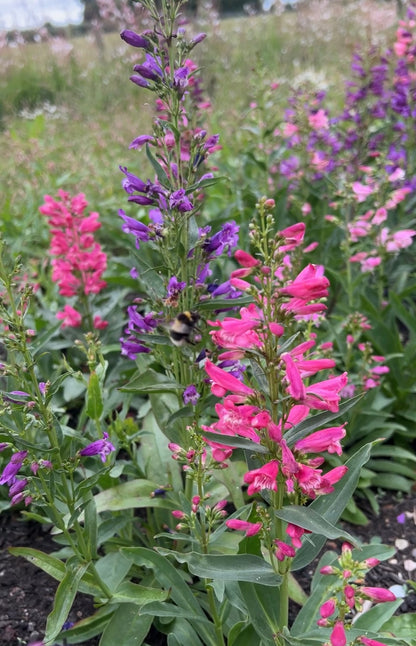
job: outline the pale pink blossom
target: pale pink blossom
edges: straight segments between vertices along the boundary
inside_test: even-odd
[[[315,114],[310,114],[308,117],[309,125],[315,130],[324,129],[328,129],[329,125],[328,118],[323,109],[319,109]]]
[[[364,184],[357,181],[352,183],[352,189],[355,195],[357,200],[359,203],[365,201],[369,195],[370,195],[375,191],[375,187]]]

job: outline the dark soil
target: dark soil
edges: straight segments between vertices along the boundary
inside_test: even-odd
[[[29,546],[47,552],[55,551],[57,547],[45,529],[39,524],[22,520],[16,512],[6,512],[0,515],[0,646],[22,646],[42,639],[47,616],[51,611],[57,582],[23,558],[11,556],[7,548],[11,546]],[[416,569],[412,571],[412,563],[416,561],[416,492],[399,500],[395,499],[390,495],[385,495],[380,502],[380,515],[371,517],[367,526],[353,526],[345,524],[345,529],[364,542],[369,542],[372,537],[378,537],[383,544],[396,546],[396,554],[394,558],[382,563],[370,571],[366,580],[368,585],[386,587],[396,584],[400,584],[410,579],[416,580]],[[93,601],[90,597],[80,594],[76,598],[68,620],[74,622],[94,613]],[[411,593],[403,602],[398,612],[416,612],[416,593]],[[297,577],[307,592],[313,568],[305,568]],[[166,643],[164,635],[150,633],[146,643],[156,646],[162,646]],[[407,511],[407,515],[404,525],[397,522],[397,515]],[[84,646],[98,646],[99,637],[84,642]],[[296,607],[292,605],[291,610],[293,616],[296,611]],[[330,545],[332,549],[338,546]]]

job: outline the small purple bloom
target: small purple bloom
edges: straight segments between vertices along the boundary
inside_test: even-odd
[[[197,401],[200,397],[200,395],[197,391],[195,385],[190,385],[185,388],[185,389],[183,393],[183,400],[185,405],[190,404],[194,406],[196,405]]]
[[[406,515],[403,511],[403,513],[399,514],[396,519],[399,524],[405,524],[406,520]]]
[[[126,215],[125,211],[120,208],[118,215],[124,220],[124,224],[122,226],[122,230],[126,233],[133,234],[136,239],[136,248],[139,249],[139,241],[148,241],[150,238],[150,234],[151,232],[148,226],[137,220]]]
[[[14,483],[16,475],[20,469],[28,453],[27,451],[20,451],[13,454],[9,462],[4,469],[0,478],[0,485],[5,484],[11,485]]]
[[[130,78],[131,81],[140,87],[147,88],[151,88],[151,87],[150,83],[140,76],[136,75],[132,75]]]
[[[151,332],[157,327],[158,323],[157,319],[155,319],[153,313],[149,313],[144,316],[139,313],[136,306],[129,306],[127,309],[129,320],[127,331],[133,330],[139,332]]]
[[[178,294],[186,288],[186,282],[180,281],[178,281],[176,276],[172,276],[168,283],[167,292],[167,298],[171,298],[176,299],[178,295]]]
[[[138,354],[151,352],[150,348],[140,342],[132,336],[127,337],[129,338],[120,337],[121,355],[126,357],[132,360],[135,360]]]
[[[155,141],[153,136],[149,135],[140,135],[131,142],[129,146],[129,149],[136,149],[141,148],[144,144]]]
[[[189,199],[186,195],[185,190],[182,188],[172,193],[169,198],[169,207],[172,209],[176,209],[180,212],[188,212],[193,210],[193,205]]]
[[[106,462],[107,455],[108,455],[113,451],[115,451],[115,446],[108,440],[109,436],[107,432],[103,432],[103,439],[94,441],[79,451],[79,454],[83,456],[90,456],[99,455],[103,463]]]
[[[202,32],[198,34],[190,41],[189,45],[192,47],[192,48],[201,42],[206,38],[207,34],[203,32]]]

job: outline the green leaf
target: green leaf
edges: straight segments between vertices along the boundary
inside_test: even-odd
[[[195,552],[185,553],[181,553],[166,549],[158,548],[158,552],[164,556],[173,555],[178,562],[187,564],[191,573],[201,578],[219,579],[225,581],[243,581],[255,583],[259,583],[266,586],[275,586],[281,583],[281,577],[275,573],[273,569],[263,558],[249,554],[221,555],[206,555]]]
[[[126,603],[133,603],[141,607],[156,601],[163,601],[167,599],[169,595],[169,592],[158,588],[147,587],[128,581],[124,581],[113,594],[111,599],[111,603],[119,602]]]
[[[392,602],[385,602],[374,606],[359,616],[354,622],[354,627],[366,631],[379,632],[386,621],[392,617],[394,613],[400,606],[403,602],[403,599],[399,599]]]
[[[97,557],[97,512],[95,502],[90,492],[91,498],[87,503],[84,509],[84,524],[88,548],[90,552],[88,552],[90,560],[95,560]]]
[[[55,580],[62,581],[66,571],[64,563],[55,557],[51,556],[33,548],[21,547],[11,547],[8,551],[15,556],[21,556],[53,577]],[[89,573],[85,573],[79,585],[79,591],[93,596],[102,597],[103,592],[101,588],[96,584],[93,578]]]
[[[294,576],[289,572],[288,584],[289,594],[289,598],[301,606],[305,604],[308,598],[308,596],[298,582]]]
[[[58,636],[58,639],[62,639],[62,635],[68,644],[82,644],[96,636],[102,634],[112,615],[115,609],[113,606],[107,605],[106,606],[100,607],[94,614],[79,621],[71,628],[65,631]]]
[[[145,639],[150,629],[153,620],[151,616],[141,614],[140,608],[134,604],[123,603],[117,609],[111,618],[104,631],[100,640],[100,646],[114,646],[117,644],[124,646],[140,646]]]
[[[183,646],[187,645],[198,646],[203,646],[203,644],[199,638],[195,629],[198,625],[192,624],[183,618],[178,618],[169,628],[168,641],[167,639],[168,646]],[[210,639],[205,643],[213,645],[215,642],[214,632],[212,627],[210,637]]]
[[[223,445],[228,446],[235,448],[239,448],[255,453],[264,454],[268,453],[268,449],[264,446],[256,443],[251,440],[242,437],[236,436],[225,435],[209,431],[205,431],[201,434],[208,439],[216,442]]]
[[[159,507],[171,510],[175,509],[175,504],[170,499],[161,497],[151,497],[152,492],[160,486],[157,483],[142,479],[137,479],[126,482],[96,494],[94,497],[98,513],[105,511],[117,511],[125,509],[147,507]]]
[[[245,601],[251,624],[254,628],[258,636],[268,644],[274,645],[273,635],[279,633],[279,606],[280,590],[277,586],[272,589],[266,586],[240,581],[240,589]]]
[[[102,414],[103,410],[103,404],[100,380],[96,372],[92,372],[88,383],[87,394],[86,412],[87,416],[94,420],[99,420]]]
[[[131,566],[131,561],[123,554],[119,551],[111,552],[100,558],[95,564],[95,568],[102,581],[103,581],[112,594],[116,591],[127,574]]]
[[[382,625],[381,629],[383,632],[392,633],[399,639],[407,640],[412,646],[416,646],[416,613],[405,613],[407,614],[402,614],[392,617]]]
[[[206,616],[191,590],[175,567],[170,563],[168,559],[157,552],[146,548],[136,547],[122,548],[122,552],[138,566],[143,567],[151,568],[159,584],[170,591],[170,597],[179,607],[189,611],[194,618],[193,623],[197,626],[197,630],[199,634],[208,644],[212,643],[211,633],[211,629],[205,626],[205,622]]]
[[[392,473],[387,474],[377,474],[372,480],[372,486],[377,487],[384,489],[390,489],[400,491],[409,492],[412,486],[413,481],[406,478]]]
[[[322,535],[328,539],[333,539],[342,538],[354,545],[356,544],[356,539],[348,533],[336,527],[313,509],[311,506],[305,507],[295,505],[291,505],[280,510],[275,511],[275,515],[279,518],[289,523],[300,526],[309,531],[317,534]]]
[[[177,382],[171,380],[164,375],[153,370],[150,369],[145,372],[135,377],[124,386],[120,387],[120,391],[125,392],[146,393],[144,394],[153,393],[176,392],[182,388]]]
[[[50,646],[61,631],[63,625],[67,618],[78,590],[80,582],[88,567],[88,563],[81,564],[68,561],[66,565],[66,571],[56,591],[54,600],[53,609],[47,619],[44,641],[46,646]]]
[[[354,492],[360,476],[362,467],[369,460],[372,444],[366,444],[357,451],[346,463],[348,470],[344,476],[334,487],[334,492],[330,494],[318,497],[312,503],[308,508],[318,512],[326,520],[332,524],[337,522],[352,496]],[[309,534],[301,547],[297,552],[292,564],[292,570],[300,569],[307,566],[319,553],[326,541],[325,535]]]
[[[148,143],[146,143],[146,155],[153,167],[155,171],[160,183],[166,188],[170,188],[171,184],[168,176],[163,168],[159,163],[154,156],[151,151]]]

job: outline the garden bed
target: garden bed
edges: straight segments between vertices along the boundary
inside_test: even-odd
[[[0,594],[0,631],[2,635],[2,646],[17,646],[41,639],[48,614],[52,609],[54,594],[57,584],[52,578],[21,557],[14,557],[8,553],[7,548],[11,546],[28,546],[48,552],[53,552],[56,546],[45,528],[37,523],[25,521],[15,512],[0,514],[1,537],[0,542],[0,575],[1,579]],[[372,540],[376,540],[388,545],[396,545],[396,556],[378,565],[369,572],[366,582],[372,586],[388,587],[402,583],[409,579],[415,580],[416,574],[416,552],[415,529],[416,491],[399,500],[388,494],[381,499],[379,516],[371,516],[368,526],[348,526],[348,531],[364,542]],[[93,613],[94,609],[92,598],[85,595],[78,594],[68,620],[75,622]],[[401,613],[416,612],[416,594],[410,592],[397,612]],[[313,570],[309,567],[302,571],[298,578],[307,591]],[[165,642],[164,635],[149,636],[147,642],[155,646],[162,646]],[[98,646],[99,639],[95,638],[84,642],[84,646]],[[397,516],[406,512],[405,523],[398,523]],[[292,617],[296,612],[296,608],[291,606]],[[337,547],[331,543],[330,548]]]

